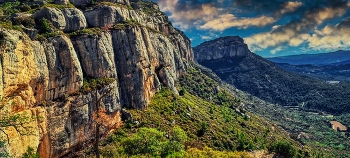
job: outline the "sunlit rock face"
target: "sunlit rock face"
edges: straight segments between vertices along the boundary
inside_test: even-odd
[[[143,12],[144,6],[137,1],[119,0],[108,1],[97,6],[91,5],[91,1],[73,0],[69,2],[76,7],[59,9],[45,7],[32,15],[38,23],[44,18],[48,20],[55,30],[59,30],[64,33],[50,37],[43,41],[32,40],[23,32],[5,29],[0,30],[5,39],[1,46],[0,83],[0,95],[7,97],[14,104],[2,108],[1,112],[7,111],[11,114],[22,114],[34,119],[30,119],[26,125],[31,127],[31,135],[23,135],[12,127],[4,129],[10,136],[10,143],[6,147],[7,152],[14,157],[20,157],[30,147],[34,148],[43,157],[62,157],[87,146],[94,140],[94,114],[97,110],[97,102],[102,109],[109,127],[101,131],[104,135],[117,126],[113,126],[121,121],[119,113],[122,107],[140,109],[145,109],[151,98],[163,85],[177,92],[175,82],[181,73],[187,70],[189,63],[193,58],[190,40],[180,31],[173,27],[164,13],[160,12],[156,4],[149,2],[154,10],[153,14]],[[98,90],[82,91],[85,79],[114,78],[113,82]],[[69,1],[58,1],[54,3],[66,5]],[[93,26],[97,31],[91,33]],[[107,5],[112,3],[116,5]],[[36,27],[40,31],[40,27]]]
[[[225,37],[219,38],[214,41],[209,42],[205,42],[198,46],[194,48],[194,53],[195,51],[194,57],[196,61],[201,62],[208,60],[217,59],[219,59],[225,57],[234,57],[245,56],[249,54],[250,52],[247,45],[241,37],[237,36],[233,36],[229,37]]]

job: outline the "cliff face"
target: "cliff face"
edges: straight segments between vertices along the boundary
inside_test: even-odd
[[[194,57],[196,61],[200,62],[208,60],[211,60],[220,59],[224,57],[241,57],[246,56],[250,53],[251,53],[247,46],[244,42],[242,38],[238,36],[233,36],[229,37],[222,37],[212,41],[205,42],[194,48],[193,51],[195,52]]]
[[[45,18],[50,22],[61,35],[52,36],[41,42],[34,40],[36,30],[28,32],[29,37],[22,32],[8,29],[0,28],[0,32],[3,37],[1,45],[0,84],[0,95],[9,98],[13,105],[4,107],[1,112],[7,111],[11,114],[21,114],[33,117],[27,125],[31,127],[29,135],[24,135],[13,127],[4,128],[5,133],[10,136],[9,143],[6,147],[7,152],[14,157],[19,157],[26,151],[28,146],[38,150],[42,157],[58,157],[68,154],[76,149],[85,147],[94,137],[94,119],[93,114],[97,111],[96,106],[98,102],[104,109],[104,114],[110,127],[106,127],[101,133],[108,133],[120,119],[119,112],[123,107],[130,108],[145,109],[150,99],[162,86],[166,86],[177,93],[174,83],[180,74],[186,70],[188,66],[187,62],[193,59],[189,39],[180,31],[172,27],[165,14],[159,11],[157,5],[151,2],[120,0],[109,3],[98,3],[92,6],[91,1],[72,0],[73,8],[64,7],[60,9],[48,7],[43,7],[31,15],[37,22]],[[113,82],[96,91],[81,92],[84,80],[92,78],[115,78]],[[151,6],[154,12],[146,12],[142,10]],[[58,4],[69,4],[69,1],[54,1]],[[97,101],[104,95],[101,102]],[[109,92],[110,87],[114,90]],[[91,33],[94,29],[97,32]]]

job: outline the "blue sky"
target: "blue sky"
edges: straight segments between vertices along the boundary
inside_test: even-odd
[[[224,36],[233,36],[237,35],[242,37],[248,45],[249,49],[255,53],[265,57],[279,56],[301,54],[323,53],[340,50],[350,50],[350,0],[283,0],[153,0],[159,4],[160,9],[168,15],[173,25],[183,31],[192,41],[192,46],[196,46],[203,42]]]

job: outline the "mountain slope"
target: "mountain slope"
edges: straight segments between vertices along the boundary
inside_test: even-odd
[[[299,55],[283,56],[279,57],[267,58],[269,60],[276,63],[286,63],[294,65],[304,65],[308,64],[315,65],[322,65],[341,62],[348,60],[350,60],[350,51],[337,51],[335,52],[326,53],[316,54],[303,54]]]
[[[268,150],[282,155],[291,157],[296,156],[302,157],[313,154],[306,145],[302,150],[300,143],[290,138],[288,133],[279,127],[268,121],[252,113],[246,111],[245,107],[238,97],[233,95],[215,81],[198,70],[191,68],[179,78],[177,85],[178,89],[181,89],[180,95],[175,94],[167,89],[163,89],[153,97],[148,109],[146,111],[128,110],[133,116],[127,121],[125,126],[117,131],[107,142],[113,141],[104,145],[103,149],[105,153],[111,153],[108,157],[113,157],[133,156],[128,154],[128,147],[122,143],[126,136],[135,135],[143,128],[155,128],[166,133],[170,137],[172,129],[177,126],[182,128],[188,137],[186,144],[187,148],[185,157],[190,156],[194,147],[205,152],[207,146],[213,149],[218,153],[218,151]],[[284,144],[288,145],[283,150],[274,150],[275,144]],[[193,156],[196,157],[215,157],[215,153]],[[234,157],[240,157],[237,152]],[[248,158],[251,153],[245,153]],[[142,156],[147,153],[140,153]]]
[[[277,66],[273,63],[249,51],[247,46],[240,37],[234,36],[236,37],[226,37],[206,42],[194,48],[194,57],[199,63],[211,69],[223,80],[233,85],[239,89],[258,97],[267,101],[285,106],[294,106],[299,108],[326,111],[332,113],[345,113],[350,111],[350,99],[345,99],[350,94],[349,87],[349,83],[343,82],[334,85],[328,84],[326,82],[308,77],[297,75],[297,74],[285,71]]]

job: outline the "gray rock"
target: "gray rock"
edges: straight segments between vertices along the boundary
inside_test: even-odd
[[[49,135],[50,145],[46,147],[50,150],[48,157],[61,157],[69,152],[74,148],[78,146],[82,147],[86,147],[90,144],[93,137],[95,133],[95,128],[91,128],[96,125],[96,121],[92,113],[96,112],[96,97],[94,92],[83,95],[70,97],[66,103],[62,102],[57,102],[53,105],[47,108],[49,121],[47,126],[50,128]],[[111,126],[107,127],[101,128],[101,134],[107,134],[112,126],[120,120],[115,120],[114,116],[120,109],[120,104],[118,104],[118,98],[116,98],[114,94],[109,94],[101,101],[101,108],[108,104],[113,104],[117,107],[113,110],[104,112],[105,117],[110,118],[110,120],[104,120],[103,126]],[[97,94],[99,98],[104,93],[102,89]]]
[[[189,105],[187,108],[189,111],[190,112],[192,112],[192,109]]]
[[[109,32],[105,32],[95,36],[87,35],[81,35],[71,38],[76,51],[80,57],[81,65],[85,74],[89,77],[97,78],[106,77],[110,77],[115,78],[117,77],[116,66],[115,67],[114,53],[112,40],[112,36]]]
[[[137,20],[139,20],[137,16],[132,17],[134,11],[133,10],[129,10],[125,8],[112,6],[104,5],[103,6],[99,6],[89,10],[84,11],[84,14],[86,18],[88,24],[93,27],[97,27],[112,26],[123,21],[132,19]]]
[[[54,3],[57,4],[61,5],[65,5],[69,4],[69,0],[54,0]]]
[[[41,19],[45,18],[51,22],[57,29],[64,30],[66,26],[66,22],[65,17],[61,10],[55,8],[51,8],[47,7],[38,11],[33,15],[35,19]]]
[[[225,57],[229,57],[244,56],[249,55],[250,51],[242,38],[238,36],[233,36],[229,37],[225,37],[219,38],[214,41],[211,41],[205,42],[198,46],[194,48],[194,53],[195,51],[194,57],[196,61],[201,62],[206,60],[219,59]]]
[[[64,30],[66,32],[72,32],[83,29],[87,27],[87,23],[84,15],[82,11],[76,8],[66,8],[62,10],[62,11],[64,15],[66,23],[66,26]]]
[[[122,4],[126,5],[130,5],[130,4],[129,0],[96,0],[96,2],[109,2]]]
[[[131,113],[124,109],[121,110],[122,118],[123,121],[128,120],[132,120],[133,118]]]
[[[74,6],[79,7],[86,7],[84,6],[91,5],[92,4],[92,0],[70,0],[70,1]]]
[[[38,30],[24,27],[22,27],[23,31],[33,40],[35,39],[38,33]]]
[[[48,39],[49,42],[45,44],[44,49],[45,47],[46,56],[49,72],[49,91],[47,99],[53,100],[59,98],[63,94],[72,94],[78,91],[83,84],[83,75],[81,67],[76,53],[73,47],[71,40],[65,36],[60,36],[58,37],[52,37]]]

